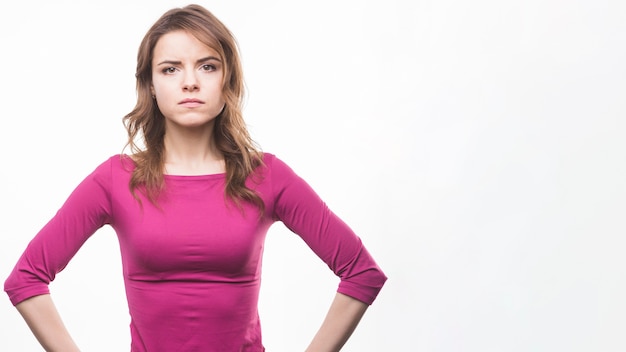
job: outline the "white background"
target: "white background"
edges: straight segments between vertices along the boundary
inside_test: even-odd
[[[626,3],[618,0],[336,1],[203,1],[239,39],[249,94],[244,112],[252,134],[264,150],[277,154],[306,179],[362,239],[390,279],[344,351],[626,351],[626,215]],[[114,1],[80,2],[40,0],[3,4],[0,14],[0,278],[5,279],[30,239],[48,221],[79,181],[110,155],[121,152],[126,137],[120,118],[134,107],[134,71],[137,46],[147,29],[164,11],[187,3],[162,1]],[[266,346],[270,352],[303,350],[317,329],[335,292],[337,280],[297,237],[277,223],[268,236],[260,306]],[[71,333],[84,351],[128,351],[129,345],[128,317],[116,238],[111,228],[103,228],[92,237],[50,288]],[[0,351],[37,351],[39,346],[7,298],[0,303]]]

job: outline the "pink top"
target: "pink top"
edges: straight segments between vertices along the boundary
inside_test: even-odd
[[[194,176],[165,176],[165,189],[159,199],[160,210],[141,195],[143,209],[128,190],[133,163],[128,156],[114,156],[102,164],[77,187],[59,211],[30,243],[5,283],[5,289],[14,305],[32,296],[49,293],[48,285],[67,264],[85,241],[101,226],[109,224],[115,229],[120,243],[124,279],[131,320],[131,351],[263,351],[257,305],[260,286],[262,256],[265,236],[271,224],[279,220],[300,236],[341,280],[337,291],[371,304],[387,279],[358,238],[289,167],[273,155],[265,153],[264,163],[246,183],[263,198],[266,208],[262,217],[255,206],[243,203],[243,212],[224,196],[225,174]]]

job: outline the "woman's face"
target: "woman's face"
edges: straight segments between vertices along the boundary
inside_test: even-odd
[[[152,83],[151,90],[161,112],[166,117],[166,129],[174,126],[193,128],[206,126],[210,124],[223,108],[224,104],[222,93],[223,71],[222,59],[217,52],[201,42],[197,38],[185,31],[172,31],[162,36],[157,42],[154,49],[152,61]]]

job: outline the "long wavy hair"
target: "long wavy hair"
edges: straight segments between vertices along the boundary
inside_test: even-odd
[[[152,84],[152,62],[155,45],[164,34],[179,30],[186,31],[217,52],[221,57],[224,72],[222,90],[225,106],[220,114],[216,117],[213,132],[214,142],[225,159],[226,177],[225,194],[239,206],[241,200],[253,203],[263,211],[264,205],[258,194],[246,186],[246,180],[262,162],[262,154],[256,147],[247,130],[242,114],[242,107],[244,92],[243,73],[236,40],[227,27],[205,8],[194,4],[181,8],[174,8],[162,15],[147,32],[140,45],[138,52],[136,74],[137,103],[133,110],[124,117],[123,121],[128,133],[128,141],[126,146],[130,148],[136,166],[133,170],[129,186],[135,198],[139,199],[135,192],[139,189],[151,202],[156,204],[158,196],[164,187],[165,119],[152,96],[150,88]],[[142,148],[137,143],[137,139],[143,139]]]

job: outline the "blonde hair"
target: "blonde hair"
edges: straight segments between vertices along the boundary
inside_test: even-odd
[[[235,38],[222,22],[206,9],[198,5],[189,5],[182,8],[171,9],[160,17],[148,31],[140,44],[137,59],[136,77],[137,101],[135,108],[122,119],[128,134],[127,147],[130,147],[136,166],[132,173],[129,187],[136,197],[135,191],[139,189],[151,202],[156,203],[157,198],[163,187],[165,120],[151,94],[152,74],[152,61],[155,44],[163,35],[173,31],[182,30],[194,36],[200,41],[220,54],[223,64],[223,86],[222,90],[225,106],[222,111],[215,119],[213,137],[218,150],[224,155],[226,170],[225,194],[239,206],[241,200],[251,202],[263,210],[264,204],[258,194],[246,186],[245,181],[262,162],[262,153],[257,149],[248,132],[242,114],[242,106],[244,91],[244,83],[241,63]],[[136,143],[137,137],[143,137],[144,148],[140,148]]]

